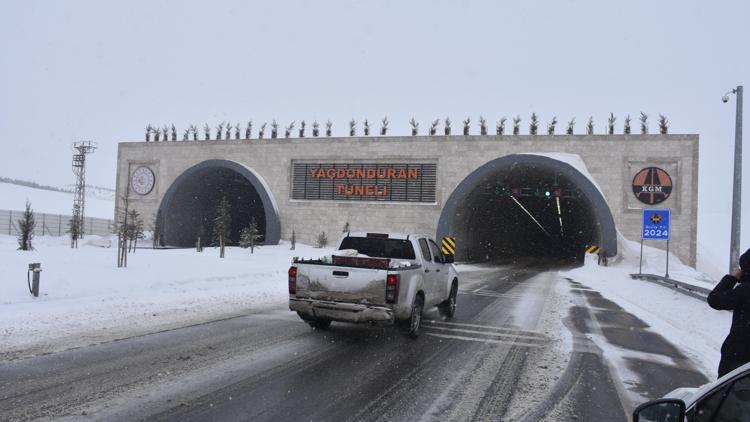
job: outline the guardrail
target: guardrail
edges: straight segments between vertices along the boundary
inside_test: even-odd
[[[34,232],[34,236],[66,236],[68,233],[69,222],[72,217],[69,215],[51,214],[34,212],[36,226]],[[106,235],[114,232],[114,221],[112,220],[90,217],[84,217],[84,235]],[[0,233],[11,235],[17,235],[20,233],[18,225],[18,221],[22,218],[24,211],[4,210],[0,210]]]
[[[630,274],[630,278],[643,280],[651,282],[675,289],[677,291],[686,295],[694,297],[698,299],[705,300],[711,291],[711,289],[693,285],[662,276],[651,274],[639,274]]]

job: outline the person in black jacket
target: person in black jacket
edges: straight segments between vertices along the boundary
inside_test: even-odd
[[[708,304],[713,308],[719,310],[733,310],[733,317],[730,332],[723,344],[721,350],[721,359],[718,371],[719,378],[750,361],[750,248],[740,258],[740,268],[731,274],[725,275],[708,296]]]

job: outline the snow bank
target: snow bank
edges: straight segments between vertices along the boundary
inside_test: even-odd
[[[287,272],[293,256],[318,257],[332,251],[298,244],[296,250],[290,250],[288,243],[257,248],[252,255],[249,249],[228,248],[224,259],[219,259],[217,248],[206,248],[202,254],[190,249],[161,250],[141,249],[128,257],[128,268],[116,268],[116,249],[105,247],[114,243],[105,237],[89,236],[75,249],[69,249],[69,239],[53,237],[36,238],[35,251],[17,251],[16,238],[0,234],[0,353],[31,349],[37,346],[59,349],[112,339],[226,315],[244,313],[265,305],[280,305],[288,299]],[[27,289],[26,271],[30,262],[40,262],[42,267],[40,297],[34,299]]]
[[[73,194],[71,193],[40,189],[3,182],[0,182],[0,209],[20,211],[25,209],[25,204],[27,200],[31,203],[32,208],[35,212],[67,215],[71,215],[73,204]],[[87,193],[85,213],[87,217],[94,217],[108,219],[112,219],[114,215],[114,198],[102,198],[101,194]]]

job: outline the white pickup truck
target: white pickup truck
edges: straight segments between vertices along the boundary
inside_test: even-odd
[[[288,272],[289,302],[290,309],[315,328],[324,329],[330,326],[331,321],[354,322],[382,322],[398,324],[404,327],[411,337],[416,338],[420,333],[423,310],[436,305],[442,315],[449,318],[455,314],[458,285],[458,277],[451,254],[446,256],[432,239],[423,235],[368,233],[362,232],[343,235],[336,252],[332,256],[321,259],[309,260],[295,258]]]

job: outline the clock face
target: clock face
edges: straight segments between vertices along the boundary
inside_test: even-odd
[[[147,167],[139,167],[133,172],[131,180],[131,185],[133,189],[136,193],[141,195],[145,195],[151,192],[154,186],[155,178],[154,173]]]

